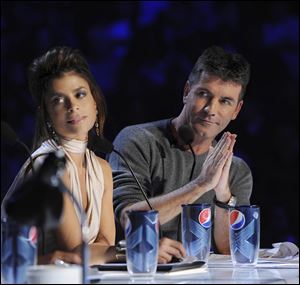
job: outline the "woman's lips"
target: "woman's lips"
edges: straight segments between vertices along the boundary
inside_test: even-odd
[[[87,117],[85,116],[76,116],[67,121],[69,124],[75,125],[79,123],[85,119]]]

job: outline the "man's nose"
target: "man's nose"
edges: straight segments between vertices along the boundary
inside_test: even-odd
[[[216,112],[216,103],[212,101],[214,100],[209,100],[211,101],[208,101],[204,108],[204,111],[210,116],[215,116]]]

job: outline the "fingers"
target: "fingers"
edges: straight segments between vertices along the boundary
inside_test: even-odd
[[[223,133],[223,134],[221,138],[216,145],[214,149],[216,151],[214,152],[219,152],[224,146],[226,143],[228,137],[228,133],[227,132]]]
[[[227,132],[226,131],[213,149],[211,146],[208,154],[207,159],[209,159],[217,157],[221,152],[222,155],[222,151],[230,146],[229,145],[230,142],[228,138]]]
[[[233,151],[234,143],[235,145],[237,135],[236,134],[232,134],[229,132],[225,132],[222,136],[213,150],[212,152],[210,148],[210,153],[208,156],[217,158],[219,161],[222,157],[223,156],[227,156],[227,151],[231,152]]]
[[[53,264],[57,263],[58,260],[68,263],[81,264],[81,257],[76,253],[60,251],[55,251],[53,252],[39,257],[39,264]]]
[[[164,252],[160,252],[159,250],[158,261],[158,263],[163,264],[169,263],[171,261],[172,257],[171,255]]]
[[[231,142],[230,146],[229,147],[229,151],[232,152],[233,152],[233,148],[235,144],[237,135],[235,134],[230,134]]]
[[[233,156],[233,152],[229,152],[229,154],[224,166],[224,171],[228,171],[228,173],[231,165],[231,164]]]
[[[167,263],[171,261],[173,256],[177,257],[177,258],[181,259],[186,256],[186,253],[182,243],[179,242],[168,238],[162,238],[159,243],[159,253],[158,262],[161,263]]]
[[[81,264],[81,259],[79,255],[75,253],[71,253],[67,252],[66,254],[65,252],[62,258],[63,258],[62,260],[67,263]]]
[[[229,171],[230,166],[232,161],[233,153],[233,148],[235,144],[237,135],[236,134],[232,134],[228,132],[225,132],[226,136],[227,144],[223,144],[224,149],[222,151],[221,150],[217,156],[216,161],[217,159],[217,165],[220,166],[220,165]]]
[[[217,143],[215,146],[215,147],[210,146],[209,151],[207,158],[213,157],[215,154],[219,152],[223,145],[226,141],[226,133],[223,133],[222,137],[221,138]]]
[[[213,189],[219,185],[221,178],[221,184],[224,184],[225,179],[227,184],[229,170],[231,165],[232,160],[233,150],[236,140],[236,134],[232,134],[228,132],[225,132],[222,137],[217,144],[215,148],[211,152],[211,147],[208,154],[205,160],[201,171],[198,177],[196,182],[200,184],[205,186],[205,189],[209,190]]]
[[[223,169],[223,167],[227,161],[230,156],[232,152],[231,152],[228,150],[223,150],[225,151],[221,152],[218,154],[217,155],[215,159],[215,163],[217,167],[220,167],[220,165]]]

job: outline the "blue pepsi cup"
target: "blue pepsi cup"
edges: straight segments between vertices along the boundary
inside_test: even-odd
[[[1,220],[1,283],[12,284],[22,284],[26,283],[26,273],[29,266],[36,264],[37,260],[37,231],[36,227],[32,226],[21,225],[5,218]]]
[[[192,256],[202,261],[207,262],[210,253],[211,241],[211,204],[183,204],[182,207],[182,242],[188,256]]]
[[[128,271],[131,276],[152,276],[156,273],[158,258],[159,227],[158,215],[158,211],[152,210],[150,211],[127,211],[127,218],[125,230],[126,244],[126,255],[127,267]]]
[[[259,251],[260,243],[260,208],[254,204],[249,206],[238,206],[233,208],[229,211],[230,237],[230,247],[232,262],[234,266],[255,266],[257,263]]]

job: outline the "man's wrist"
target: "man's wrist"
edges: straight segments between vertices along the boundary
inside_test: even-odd
[[[215,195],[217,201],[221,201],[219,202],[223,203],[227,204],[231,198],[232,196],[230,193],[229,195],[225,195],[219,196]]]
[[[226,209],[228,210],[234,207],[235,207],[236,203],[236,197],[232,195],[231,196],[226,202],[220,201],[217,199],[216,194],[213,199],[214,204],[220,208]]]

